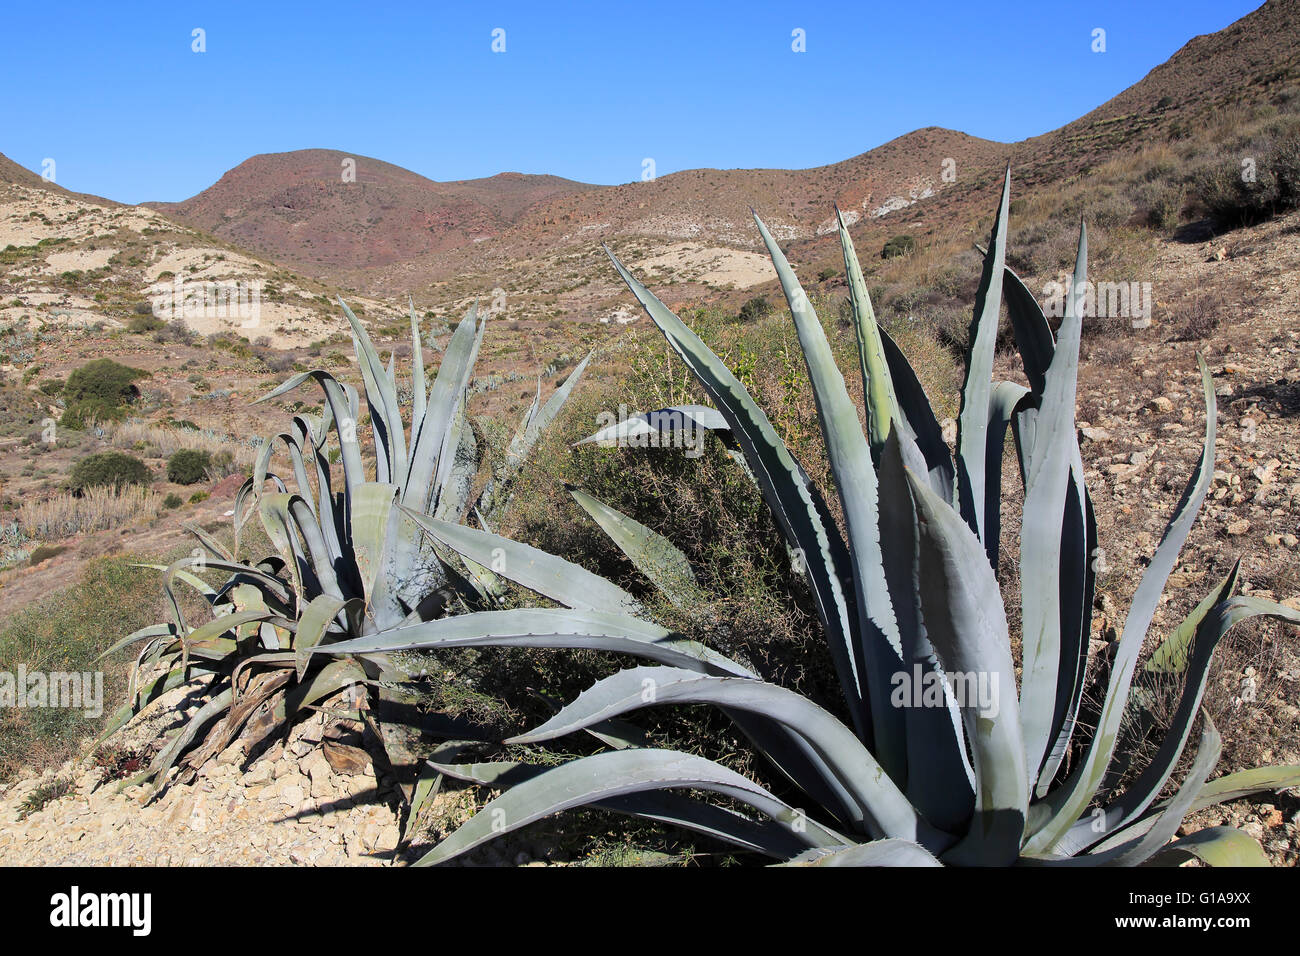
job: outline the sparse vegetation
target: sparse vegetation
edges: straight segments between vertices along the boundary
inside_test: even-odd
[[[157,614],[161,602],[154,571],[132,566],[142,558],[123,555],[89,563],[75,582],[10,615],[0,628],[0,671],[14,674],[21,663],[30,673],[104,671],[103,687],[105,711],[125,687],[126,666],[94,661],[114,634],[143,626]],[[36,774],[76,754],[84,739],[97,731],[103,720],[75,708],[20,708],[0,707],[0,780],[10,780],[21,770]]]

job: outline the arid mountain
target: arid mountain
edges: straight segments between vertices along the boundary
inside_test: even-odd
[[[367,269],[455,248],[501,233],[534,205],[552,197],[579,193],[596,187],[555,177],[504,173],[482,180],[438,183],[403,168],[375,159],[331,150],[313,149],[255,156],[226,173],[216,184],[182,203],[147,203],[180,222],[290,264],[325,275],[337,269]]]
[[[830,231],[833,204],[870,237],[942,223],[970,225],[985,207],[999,167],[1011,161],[1022,191],[1049,187],[1117,155],[1164,140],[1222,110],[1263,104],[1300,75],[1300,0],[1273,0],[1220,32],[1195,38],[1135,85],[1064,128],[1015,144],[1000,144],[946,129],[924,127],[840,163],[804,170],[688,170],[641,182],[600,188],[553,177],[507,174],[464,182],[439,183],[378,160],[356,157],[356,182],[345,182],[341,172],[348,154],[325,149],[253,156],[199,195],[178,204],[151,204],[166,215],[314,275],[376,293],[417,292],[460,276],[517,274],[520,259],[555,260],[618,238],[643,237],[656,242],[702,244],[703,249],[754,249],[758,240],[748,212],[755,207],[783,241],[814,240]]]

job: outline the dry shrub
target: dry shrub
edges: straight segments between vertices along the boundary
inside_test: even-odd
[[[122,487],[93,487],[86,489],[80,497],[65,493],[46,500],[23,503],[17,515],[17,529],[27,540],[55,540],[87,532],[112,529],[142,517],[154,517],[161,509],[161,497],[150,489],[133,485]]]

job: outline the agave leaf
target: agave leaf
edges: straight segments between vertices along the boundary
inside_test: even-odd
[[[806,839],[798,838],[786,827],[770,819],[753,819],[729,809],[700,801],[683,794],[667,790],[651,790],[597,801],[589,805],[594,808],[627,814],[679,826],[734,845],[781,859],[789,859],[802,853],[808,846]],[[458,765],[448,769],[448,776],[500,790],[539,776],[548,770],[546,766],[500,762],[490,764]]]
[[[322,594],[313,599],[304,609],[298,621],[294,639],[294,649],[296,656],[296,670],[299,681],[304,677],[310,661],[310,649],[318,644],[347,602],[332,596]]]
[[[355,390],[341,384],[329,373],[319,370],[313,370],[296,375],[253,404],[279,397],[311,379],[316,380],[323,390],[339,441],[345,480],[345,488],[350,500],[351,489],[365,479],[356,431],[358,412],[356,405]]]
[[[392,546],[388,534],[393,504],[399,489],[392,483],[366,482],[356,486],[350,520],[350,535],[355,563],[360,577],[367,606],[375,603],[379,590],[388,595],[388,581],[380,581],[380,572],[384,563],[386,549]]]
[[[596,683],[553,717],[531,732],[509,739],[505,743],[532,743],[558,737],[648,705],[709,703],[724,708],[756,713],[788,727],[806,740],[828,761],[827,766],[857,803],[857,816],[851,821],[859,831],[878,836],[925,837],[932,841],[938,836],[921,822],[905,797],[851,730],[823,709],[795,692],[752,678],[714,677],[679,668],[641,666],[624,670]]]
[[[407,512],[414,521],[438,541],[455,551],[532,590],[572,608],[628,613],[635,613],[641,608],[638,601],[617,585],[583,568],[540,550],[488,532],[442,521],[413,512]]]
[[[426,413],[420,421],[418,434],[413,438],[407,475],[401,484],[402,492],[400,503],[405,507],[423,511],[428,507],[437,459],[443,449],[446,434],[464,394],[477,352],[478,339],[475,308],[471,309],[453,333],[448,343],[440,366],[428,396]]]
[[[699,607],[704,598],[688,559],[665,537],[592,496],[578,489],[569,489],[573,498],[600,526],[640,572],[652,581],[677,608]]]
[[[1097,860],[1105,865],[1134,866],[1142,864],[1165,846],[1172,839],[1218,761],[1221,751],[1221,739],[1208,713],[1203,713],[1204,726],[1196,758],[1178,790],[1147,833],[1115,848],[1096,852],[1075,859],[1086,861]]]
[[[649,739],[643,730],[626,721],[611,719],[584,728],[587,733],[613,749],[625,749],[631,747],[649,747]],[[559,712],[562,705],[546,694],[529,688],[532,695],[546,704],[553,714]]]
[[[377,477],[380,482],[394,481],[406,474],[406,444],[400,407],[391,374],[383,365],[363,325],[340,296],[339,302],[351,327],[358,364],[362,372],[370,414],[371,425],[374,432],[377,463],[382,466]]]
[[[512,441],[507,457],[507,477],[515,473],[531,451],[541,434],[557,417],[584,374],[595,353],[591,352],[581,361],[540,408],[537,412],[531,415],[522,435]]]
[[[419,424],[424,418],[427,402],[425,369],[423,352],[424,348],[420,333],[420,323],[416,313],[412,297],[408,296],[409,313],[412,342],[412,403],[411,426],[412,442],[419,429]]]
[[[158,625],[150,625],[133,632],[115,643],[96,657],[94,661],[98,662],[113,653],[137,641],[163,637],[177,637],[177,632],[173,624],[162,624]]]
[[[91,747],[92,751],[151,703],[169,691],[196,679],[192,672],[196,669],[206,673],[207,667],[199,661],[188,668],[177,667],[170,670],[146,684],[123,705],[113,713]]]
[[[310,560],[306,571],[310,572],[309,579],[313,579],[311,594],[322,591],[339,596],[344,596],[334,568],[339,556],[333,552],[315,513],[304,497],[295,494],[287,497],[287,506],[295,525],[307,547]]]
[[[1187,812],[1194,813],[1207,807],[1248,797],[1261,793],[1278,791],[1300,786],[1300,766],[1274,766],[1253,769],[1226,775],[1204,784]],[[1134,821],[1117,829],[1104,841],[1092,848],[1093,852],[1106,850],[1131,840],[1136,836],[1148,832],[1168,807],[1171,800],[1167,799],[1154,805]]]
[[[911,841],[899,839],[886,839],[835,850],[817,849],[808,851],[785,866],[837,867],[941,867],[942,863],[923,847]]]
[[[143,563],[132,566],[145,567],[165,572],[175,566],[173,577],[191,585],[211,603],[214,597],[220,593],[195,575],[186,572],[182,566],[187,563],[192,567],[201,564],[206,569],[226,571],[239,578],[245,578],[284,604],[290,601],[290,594],[282,581],[256,568],[245,564],[207,558],[200,561],[192,558],[187,558],[171,566]],[[227,582],[223,589],[227,588],[231,582]]]
[[[1075,499],[1072,516],[1065,513],[1076,441],[1074,418],[1082,311],[1077,294],[1070,292],[1035,420],[1034,442],[1026,451],[1025,492],[1021,532],[1022,662],[1020,713],[1026,751],[1026,768],[1033,786],[1058,729],[1053,722],[1057,709],[1058,680],[1062,662],[1063,603],[1079,604],[1084,585],[1082,564],[1065,565],[1063,528],[1082,526],[1081,502]],[[1087,240],[1086,227],[1080,227],[1073,289],[1083,290],[1086,279]],[[1072,581],[1062,578],[1068,570],[1074,572]],[[1077,548],[1084,543],[1075,537]]]
[[[1074,599],[1061,601],[1061,635],[1056,702],[1052,724],[1057,734],[1039,773],[1036,796],[1041,799],[1046,793],[1057,775],[1073,736],[1084,691],[1096,577],[1093,557],[1097,552],[1097,529],[1092,501],[1084,486],[1082,463],[1076,441],[1062,529],[1062,593]],[[1077,510],[1081,492],[1083,501],[1081,513]]]
[[[317,672],[290,689],[276,706],[275,715],[280,720],[293,719],[299,710],[350,686],[367,683],[366,675],[360,663],[352,659],[343,659],[329,662]],[[328,648],[342,645],[324,645]]]
[[[866,398],[867,432],[872,452],[877,462],[895,422],[900,429],[910,430],[910,425],[899,408],[877,322],[858,258],[842,213],[836,208],[838,228],[853,314],[864,393]]]
[[[682,639],[662,627],[622,614],[595,611],[529,608],[482,612],[417,623],[314,648],[313,653],[351,654],[364,655],[442,647],[518,646],[523,647],[582,648],[627,653],[669,665],[713,674],[752,677],[751,671],[696,642]]]
[[[196,537],[213,556],[228,561],[233,561],[234,557],[224,546],[209,534],[201,527],[193,524],[183,523],[182,528]]]
[[[989,252],[986,256],[968,336],[969,343],[958,425],[957,456],[957,492],[961,515],[982,542],[987,540],[984,528],[985,497],[985,462],[993,361],[1001,305],[1010,187],[1010,166],[1007,167]]]
[[[838,538],[838,531],[824,522],[798,466],[764,414],[732,372],[675,314],[628,272],[606,246],[613,265],[668,342],[695,375],[724,416],[777,523],[800,555],[855,726],[861,734],[870,728],[864,690],[858,679],[859,670],[851,644],[848,601],[843,584],[848,569],[837,564],[832,538]]]
[[[408,840],[410,829],[417,820],[424,807],[434,799],[441,788],[444,776],[426,763],[421,763],[418,770],[417,780],[413,790],[407,816],[401,827],[400,841]]]
[[[1203,357],[1198,355],[1207,410],[1206,438],[1201,459],[1134,595],[1112,665],[1110,679],[1096,731],[1089,744],[1085,757],[1063,785],[1046,795],[1042,803],[1043,811],[1035,816],[1035,831],[1025,845],[1026,853],[1033,855],[1048,853],[1082,814],[1106,775],[1126,706],[1139,652],[1165,584],[1203,500],[1212,477],[1217,414],[1212,378]]]
[[[478,448],[473,429],[469,424],[466,409],[463,403],[452,428],[451,452],[438,462],[438,473],[435,478],[436,498],[435,517],[453,522],[460,522],[469,504],[473,483],[478,471]]]
[[[869,445],[822,326],[784,254],[758,216],[754,217],[790,307],[814,394],[830,467],[844,513],[858,616],[858,649],[854,657],[862,670],[858,681],[868,688],[867,697],[872,720],[873,750],[888,774],[900,781],[905,780],[907,763],[903,713],[889,703],[890,678],[902,664],[901,639],[886,578],[880,537],[878,481]]]
[[[289,494],[262,495],[258,503],[259,515],[268,537],[289,569],[294,591],[301,600],[307,600],[322,590],[312,565],[303,549],[297,531],[301,530],[293,513],[294,498],[302,502],[300,496]]]
[[[913,680],[923,687],[925,680],[941,682],[946,706],[909,706],[905,691],[901,708],[906,726],[907,765],[906,794],[924,818],[941,829],[954,833],[963,831],[974,809],[974,775],[967,758],[961,716],[946,678],[928,638],[920,607],[915,511],[905,473],[898,431],[892,430],[880,457],[880,524],[882,540],[889,542],[885,566],[903,643],[902,667],[891,679],[891,684]],[[901,702],[891,693],[890,704],[896,706]]]
[[[649,790],[681,788],[715,792],[762,812],[808,845],[833,844],[842,840],[739,774],[704,758],[668,750],[640,749],[601,753],[569,762],[522,781],[483,807],[478,813],[423,857],[417,865],[427,866],[446,861],[504,833],[509,832],[557,812]],[[451,774],[454,768],[438,765],[440,771]]]
[[[145,779],[152,781],[153,787],[151,797],[156,797],[161,790],[168,772],[182,753],[195,739],[200,731],[229,708],[233,698],[233,689],[228,687],[213,696],[190,718],[182,729],[175,734],[157,755],[145,774]]]
[[[1226,775],[1206,784],[1193,803],[1190,813],[1219,803],[1228,802],[1258,793],[1276,791],[1300,786],[1300,766],[1272,766],[1241,771]]]
[[[958,698],[971,747],[976,781],[975,815],[965,837],[949,852],[953,861],[980,860],[993,865],[1009,865],[1016,857],[1028,804],[1028,784],[1008,632],[999,587],[978,539],[948,503],[940,499],[921,478],[907,473],[919,523],[919,586],[922,612],[934,650],[948,673],[962,676],[966,692]],[[994,699],[982,702],[972,683],[988,688]]]
[[[930,487],[944,500],[954,501],[955,472],[951,454],[942,436],[942,429],[914,371],[901,350],[884,329],[877,328],[903,423],[908,427],[900,427],[900,432],[904,435],[911,431],[928,467]]]
[[[1145,865],[1160,866],[1177,866],[1194,859],[1211,866],[1220,867],[1268,867],[1270,863],[1257,840],[1243,831],[1232,827],[1220,826],[1203,829],[1175,841],[1154,855]]]
[[[467,557],[452,551],[459,558],[467,573],[467,579],[480,598],[490,606],[504,603],[505,595],[505,587],[500,578],[489,569]]]
[[[1058,851],[1074,854],[1099,841],[1138,817],[1153,802],[1168,780],[1181,756],[1203,697],[1214,652],[1229,628],[1243,618],[1232,613],[1229,598],[1239,570],[1235,568],[1201,605],[1215,599],[1204,611],[1199,606],[1187,620],[1195,618],[1194,639],[1173,651],[1184,655],[1180,672],[1186,675],[1178,704],[1158,751],[1147,766],[1105,810],[1102,816],[1092,815],[1075,824],[1057,846]],[[1271,613],[1262,608],[1246,616]],[[1300,613],[1289,612],[1294,620],[1300,620]]]
[[[1032,392],[1037,395],[1043,395],[1046,382],[1047,370],[1053,358],[1055,343],[1050,327],[1036,299],[1023,282],[1009,266],[1004,269],[1004,294],[1008,312],[1022,364]]]
[[[1033,401],[1029,391],[1019,384],[1002,381],[994,384],[990,398],[986,456],[986,488],[996,489],[997,493],[990,493],[985,502],[985,549],[990,566],[996,570],[998,566],[1000,543],[1002,497],[1001,493],[1003,461],[1008,428],[1025,407],[1027,401]]]
[[[1150,656],[1143,668],[1147,674],[1173,675],[1186,673],[1190,654],[1202,623],[1213,608],[1227,601],[1235,591],[1241,568],[1241,559],[1238,558],[1230,572],[1187,616],[1174,631],[1167,636]]]

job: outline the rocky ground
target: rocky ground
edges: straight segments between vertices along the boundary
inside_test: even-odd
[[[150,802],[145,786],[123,789],[89,758],[0,789],[0,865],[390,865],[399,841],[399,819],[365,751],[347,740],[347,732],[318,713],[251,762],[240,739],[199,770],[192,783],[174,783]],[[194,712],[197,698],[180,687],[153,704],[129,727],[117,745],[133,752],[146,752],[160,734],[178,726],[177,714]],[[27,814],[33,794],[61,779],[72,783],[68,793]]]
[[[1212,373],[1218,409],[1214,482],[1153,620],[1149,640],[1162,640],[1241,558],[1240,592],[1300,608],[1300,297],[1300,215],[1294,215],[1203,243],[1161,242],[1150,275],[1155,301],[1152,327],[1133,331],[1124,320],[1085,337],[1077,410],[1086,476],[1096,508],[1103,558],[1094,623],[1096,647],[1122,630],[1130,599],[1201,453],[1206,417],[1195,353],[1202,352]],[[1263,765],[1300,765],[1300,635],[1293,626],[1250,622],[1238,626],[1220,646],[1205,701],[1225,739],[1219,773]],[[1205,811],[1188,819],[1186,830],[1220,824],[1239,825],[1260,839],[1274,864],[1294,866],[1300,856],[1300,793],[1293,791]],[[1011,377],[1018,361],[1006,357],[995,374]]]

